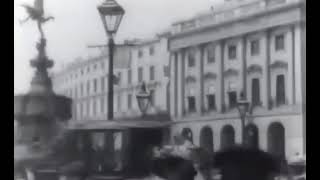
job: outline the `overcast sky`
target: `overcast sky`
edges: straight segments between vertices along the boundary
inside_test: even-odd
[[[106,36],[96,8],[103,0],[44,0],[46,14],[54,16],[55,20],[47,23],[44,27],[45,33],[47,40],[47,48],[48,56],[55,61],[55,65],[59,66],[63,63],[67,63],[78,57],[86,57],[90,50],[85,47],[88,45],[106,43]],[[213,3],[218,3],[223,0],[117,0],[118,3],[123,6],[126,12],[117,34],[116,41],[131,38],[148,38],[161,31],[169,27],[175,21],[191,17],[197,13],[204,11],[208,11]],[[14,93],[22,93],[28,91],[33,71],[29,65],[30,59],[34,58],[36,54],[35,44],[39,38],[39,34],[36,25],[34,21],[30,21],[21,26],[19,20],[24,19],[27,15],[24,8],[19,5],[24,3],[33,5],[33,0],[14,0]]]

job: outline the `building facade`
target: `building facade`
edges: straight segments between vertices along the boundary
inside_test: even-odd
[[[232,1],[232,7],[227,5],[206,14],[201,15],[189,20],[172,24],[172,34],[169,39],[170,61],[170,113],[174,122],[171,128],[171,134],[181,133],[189,138],[197,145],[203,146],[212,151],[216,151],[236,143],[241,143],[242,133],[240,118],[236,106],[241,93],[249,100],[251,105],[249,114],[246,119],[246,135],[251,144],[265,150],[287,158],[299,154],[305,154],[304,136],[305,112],[305,73],[306,51],[305,1],[295,0],[247,0],[245,1]]]
[[[114,60],[114,74],[115,78],[114,89],[114,117],[118,118],[135,116],[139,116],[140,112],[137,101],[136,95],[140,89],[142,82],[145,82],[151,95],[151,103],[148,113],[154,113],[167,112],[168,108],[167,97],[168,92],[169,72],[168,68],[169,62],[169,53],[167,47],[167,35],[164,33],[151,40],[129,40],[116,48]],[[107,116],[108,88],[108,55],[105,49],[101,54],[96,57],[83,60],[76,60],[68,65],[60,71],[53,74],[53,85],[55,92],[63,94],[73,99],[73,122],[96,120],[106,120]]]
[[[116,76],[119,77],[119,81],[115,88],[115,102],[114,106],[116,111],[115,117],[139,115],[141,114],[136,97],[142,83],[146,83],[147,89],[151,96],[148,113],[152,114],[161,113],[167,113],[169,104],[168,105],[169,90],[168,86],[169,80],[169,55],[167,38],[167,34],[164,33],[153,39],[147,40],[137,40],[129,41],[130,44],[134,44],[130,50],[130,65],[124,69],[118,70]]]

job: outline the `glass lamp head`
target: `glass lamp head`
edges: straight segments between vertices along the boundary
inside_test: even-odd
[[[105,0],[102,4],[97,7],[105,29],[109,37],[116,33],[118,29],[121,22],[122,18],[125,13],[124,9],[114,0]]]

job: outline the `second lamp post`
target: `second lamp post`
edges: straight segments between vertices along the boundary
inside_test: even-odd
[[[238,110],[240,115],[241,122],[242,134],[242,144],[245,145],[246,141],[246,135],[245,130],[246,132],[246,126],[245,122],[246,116],[249,110],[249,101],[247,101],[243,93],[241,93],[240,98],[240,100],[238,100],[237,105]]]
[[[121,22],[123,16],[125,12],[124,10],[116,1],[112,0],[107,0],[97,7],[98,10],[105,30],[109,39],[108,41],[109,53],[109,62],[108,83],[108,120],[112,120],[113,118],[113,86],[114,82],[113,71],[113,57],[115,44],[114,41],[114,36],[116,33]]]

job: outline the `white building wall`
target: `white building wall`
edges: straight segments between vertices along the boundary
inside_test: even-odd
[[[303,124],[301,106],[300,102],[303,96],[301,87],[303,81],[301,78],[305,72],[300,68],[303,66],[303,49],[305,49],[305,43],[303,46],[303,34],[300,30],[300,25],[296,24],[299,11],[297,7],[292,7],[275,13],[260,17],[256,16],[251,17],[242,21],[233,22],[229,24],[225,23],[221,27],[217,24],[211,27],[201,28],[201,27],[194,31],[190,30],[180,34],[177,31],[170,41],[170,51],[181,55],[182,52],[191,48],[198,49],[202,46],[206,46],[212,44],[216,45],[216,62],[211,64],[206,64],[206,52],[204,55],[204,75],[208,72],[213,72],[217,74],[217,80],[205,80],[200,76],[198,63],[201,61],[198,56],[195,68],[190,69],[186,66],[187,58],[183,65],[179,56],[176,68],[173,62],[171,69],[178,69],[178,83],[177,93],[179,117],[172,117],[175,123],[171,128],[172,134],[181,133],[182,129],[188,127],[192,130],[195,145],[199,145],[200,132],[201,128],[208,125],[212,128],[214,135],[214,149],[219,151],[220,145],[220,136],[221,128],[228,123],[234,126],[236,130],[236,142],[241,144],[241,129],[239,115],[237,110],[221,113],[221,105],[225,104],[228,108],[229,98],[228,100],[229,83],[233,81],[238,98],[243,87],[246,83],[247,98],[250,102],[252,98],[252,78],[258,78],[260,85],[260,99],[262,106],[253,110],[253,123],[256,124],[259,130],[259,145],[263,150],[267,150],[268,128],[272,122],[279,122],[284,126],[285,132],[285,151],[287,158],[298,153],[302,153],[303,131]],[[219,110],[217,112],[203,113],[182,116],[182,107],[187,105],[187,101],[182,104],[181,96],[184,90],[186,94],[189,88],[196,88],[196,96],[200,95],[199,82],[204,81],[204,91],[202,95],[205,97],[207,88],[212,85],[214,86],[217,94],[216,99],[216,103]],[[276,94],[276,76],[280,74],[285,74],[285,84],[286,104],[280,107],[273,106],[269,110],[269,99],[275,102]],[[183,88],[181,81],[185,79],[181,78],[182,66],[186,68],[186,72],[185,77],[189,75],[195,76],[197,81],[195,85],[189,84]],[[285,36],[285,49],[282,51],[275,51],[275,36],[283,33]],[[237,47],[237,59],[233,60],[229,60],[228,53],[228,45],[235,44]],[[250,42],[255,39],[259,39],[259,54],[256,56],[252,56]],[[238,75],[226,77],[224,72],[229,69],[234,69],[238,71]],[[247,72],[248,68],[253,65],[257,65],[261,68],[262,72]],[[278,61],[285,62],[287,67],[280,67],[272,68],[273,64]],[[171,88],[171,95],[174,96],[175,89]],[[225,42],[223,54],[220,53],[224,43]],[[204,108],[207,102],[204,97]],[[197,108],[202,106],[197,103]],[[245,61],[246,68],[243,67]],[[270,78],[270,84],[267,83]],[[245,80],[243,75],[246,75]],[[174,76],[170,78],[173,80]]]

